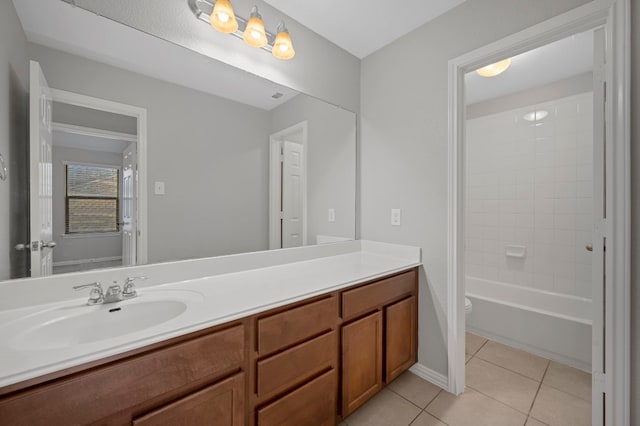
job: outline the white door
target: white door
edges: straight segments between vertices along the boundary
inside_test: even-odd
[[[283,146],[282,169],[282,245],[283,248],[303,246],[303,205],[302,192],[304,191],[303,184],[303,145],[294,142],[284,141]]]
[[[592,329],[592,413],[593,425],[601,425],[604,411],[603,393],[607,392],[604,378],[605,370],[605,325],[604,318],[606,305],[604,296],[605,282],[604,264],[605,248],[605,225],[606,213],[605,204],[606,200],[605,185],[606,164],[605,123],[605,89],[606,85],[605,60],[605,38],[604,29],[600,28],[594,31],[593,112],[593,207],[594,223],[592,241],[584,250],[591,250],[592,262],[592,300],[593,306]],[[608,419],[606,424],[610,424],[612,419]]]
[[[51,92],[38,62],[30,61],[30,68],[30,201],[31,277],[37,277],[51,275],[53,259],[52,251],[56,244],[52,240],[52,99]]]
[[[136,143],[131,143],[123,153],[122,184],[121,196],[122,250],[122,261],[123,265],[136,265],[137,214],[137,158]]]

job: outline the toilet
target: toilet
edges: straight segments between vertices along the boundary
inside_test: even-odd
[[[465,318],[468,322],[468,320],[472,311],[472,303],[469,298],[465,297]]]

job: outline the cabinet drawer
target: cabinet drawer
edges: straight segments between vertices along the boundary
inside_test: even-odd
[[[169,347],[147,353],[47,385],[0,400],[0,417],[9,424],[18,425],[87,424],[95,422],[117,412],[121,412],[205,378],[213,378],[240,366],[245,354],[244,326],[240,325],[207,335]]]
[[[342,317],[345,321],[378,308],[389,302],[409,294],[415,291],[417,279],[416,269],[411,271],[385,279],[351,290],[346,291],[342,293]]]
[[[259,398],[265,397],[287,389],[330,367],[336,367],[337,351],[337,332],[333,331],[266,359],[258,362],[257,369],[257,394]]]
[[[324,426],[334,426],[336,421],[336,402],[337,386],[335,369],[328,372],[271,404],[259,410],[257,414],[258,420],[258,426],[299,426],[303,425]]]
[[[133,426],[213,425],[226,426],[242,426],[244,422],[244,374],[240,373],[227,379],[196,392],[138,418],[133,421]]]
[[[334,295],[328,298],[292,309],[258,320],[258,352],[260,356],[266,355],[318,334],[335,328],[338,318],[337,299]]]

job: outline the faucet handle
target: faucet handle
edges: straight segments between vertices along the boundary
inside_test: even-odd
[[[74,291],[78,291],[87,288],[91,288],[91,290],[88,301],[87,300],[87,305],[93,305],[100,304],[104,302],[104,294],[102,286],[100,282],[96,282],[92,283],[86,284],[81,285],[73,286]]]
[[[122,293],[122,297],[125,298],[132,298],[137,296],[137,291],[136,291],[134,282],[137,280],[145,280],[148,278],[145,276],[138,276],[134,277],[128,277],[126,278],[124,288]]]

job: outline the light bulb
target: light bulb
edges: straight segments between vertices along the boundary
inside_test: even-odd
[[[272,51],[272,55],[278,59],[287,60],[293,58],[295,55],[295,50],[294,50],[290,34],[286,29],[283,24],[278,26],[278,33],[276,37]]]
[[[248,44],[253,47],[261,48],[267,45],[268,42],[265,31],[264,24],[256,6],[254,6],[251,12],[251,16],[248,21],[245,29],[243,35],[243,40]]]
[[[224,33],[233,33],[238,30],[238,24],[231,4],[229,0],[216,0],[213,10],[210,16],[210,24],[217,30]]]

